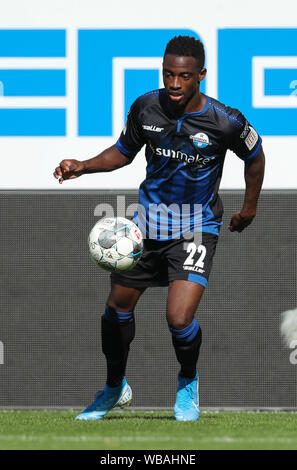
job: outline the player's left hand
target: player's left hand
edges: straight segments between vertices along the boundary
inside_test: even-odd
[[[247,226],[251,224],[255,215],[242,215],[241,212],[237,212],[235,213],[234,213],[229,224],[228,229],[232,232],[242,232]]]

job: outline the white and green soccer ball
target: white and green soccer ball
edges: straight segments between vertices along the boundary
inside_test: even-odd
[[[95,264],[105,270],[110,271],[119,271],[132,269],[138,263],[143,251],[143,238],[140,230],[132,221],[122,217],[104,217],[95,224],[89,235],[88,241],[90,257]]]

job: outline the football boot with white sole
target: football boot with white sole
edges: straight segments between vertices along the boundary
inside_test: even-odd
[[[127,384],[126,378],[124,378],[121,385],[117,387],[110,387],[106,384],[102,391],[98,391],[93,402],[81,413],[74,419],[79,420],[98,420],[102,418],[112,409],[116,407],[123,407],[127,406],[131,403],[132,397],[132,391],[131,387]]]

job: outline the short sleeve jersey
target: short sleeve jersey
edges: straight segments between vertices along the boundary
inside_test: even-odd
[[[255,158],[260,150],[261,138],[240,111],[226,106],[213,98],[207,96],[204,108],[198,112],[186,113],[178,118],[172,109],[165,89],[160,89],[141,96],[134,102],[129,111],[126,125],[116,145],[119,151],[132,160],[144,145],[147,164],[145,180],[141,184],[139,190],[139,208],[134,220],[148,237],[163,240],[180,237],[187,231],[200,231],[218,234],[222,220],[223,208],[218,192],[226,152],[229,148],[240,158],[245,161]]]

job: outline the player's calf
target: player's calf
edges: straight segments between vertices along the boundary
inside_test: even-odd
[[[181,366],[180,376],[190,378],[195,376],[196,372],[196,367],[198,360],[202,339],[202,335],[201,328],[196,319],[192,319],[194,320],[186,327],[182,329],[177,329],[170,327],[170,329],[172,336],[172,340],[176,355],[177,359]]]
[[[102,318],[101,328],[102,342],[102,349],[107,361],[107,384],[111,387],[119,386],[124,378],[130,345],[135,335],[135,327],[134,312],[118,312],[114,309],[106,305],[105,312]]]

